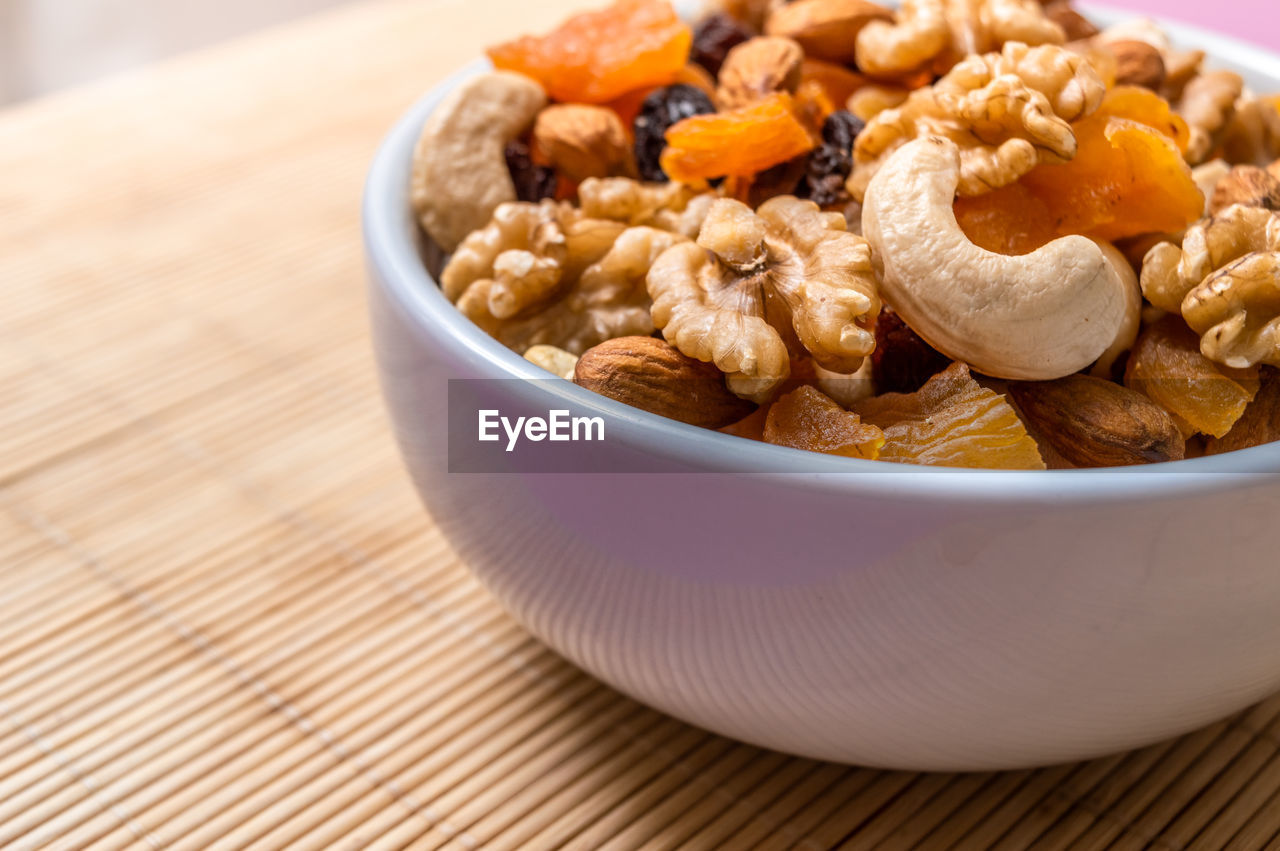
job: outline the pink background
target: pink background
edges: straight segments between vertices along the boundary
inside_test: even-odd
[[[1145,14],[1158,15],[1167,19],[1196,24],[1270,48],[1280,50],[1280,0],[1122,0],[1112,3],[1101,0],[1104,5],[1115,8],[1122,8]]]

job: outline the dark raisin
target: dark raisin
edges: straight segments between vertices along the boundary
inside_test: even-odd
[[[825,121],[822,130],[822,136],[825,143],[841,149],[846,152],[850,152],[858,136],[865,128],[865,122],[850,112],[843,110],[839,110],[832,113]]]
[[[704,19],[696,28],[694,32],[690,56],[690,60],[706,69],[713,77],[717,75],[729,51],[734,47],[754,37],[755,33],[744,23],[724,13],[716,13]]]
[[[535,202],[555,196],[557,182],[555,172],[551,167],[534,165],[529,145],[518,139],[507,144],[505,151],[505,158],[519,201]]]
[[[846,189],[846,181],[852,167],[851,156],[841,149],[825,144],[815,149],[808,157],[805,174],[796,189],[797,197],[810,199],[823,208],[849,203],[851,198]]]
[[[824,208],[848,203],[851,199],[845,187],[845,182],[852,170],[852,148],[857,136],[866,125],[850,112],[837,111],[827,118],[822,129],[823,144],[819,146],[810,154],[805,177],[797,189],[797,197],[808,198]]]
[[[807,176],[797,191],[797,197],[805,198],[812,201],[824,209],[848,204],[852,199],[846,188],[846,179],[836,174],[830,174],[817,178]]]
[[[934,349],[914,332],[896,313],[886,308],[879,316],[876,327],[876,348],[872,356],[872,369],[877,393],[899,392],[910,393],[919,390],[929,379],[949,366],[951,360]]]
[[[633,125],[635,140],[635,153],[640,174],[647,181],[668,182],[668,178],[659,165],[660,156],[666,145],[665,136],[667,129],[680,121],[696,115],[716,112],[715,107],[708,95],[696,87],[684,84],[676,84],[655,90],[645,99]]]
[[[828,144],[823,144],[812,151],[809,158],[809,171],[812,176],[823,177],[830,175],[847,178],[852,170],[852,155],[847,149]]]

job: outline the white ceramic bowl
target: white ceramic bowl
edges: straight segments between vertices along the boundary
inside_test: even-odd
[[[1154,742],[1215,720],[1280,688],[1280,445],[1142,469],[1002,473],[910,468],[810,454],[699,430],[622,406],[547,375],[489,338],[449,305],[423,267],[407,196],[412,146],[425,117],[450,87],[485,66],[477,62],[427,96],[392,131],[371,169],[363,213],[375,340],[383,387],[406,465],[427,507],[464,562],[520,622],[559,653],[621,691],[681,719],[737,739],[809,757],[895,768],[953,770],[1014,768],[1089,757]],[[449,379],[526,379],[495,384],[500,406],[583,410],[607,418],[607,442],[593,447],[600,465],[633,468],[638,457],[667,472],[648,474],[449,474],[446,411]],[[1280,90],[1280,59],[1217,36],[1170,26],[1177,39],[1209,48],[1217,64],[1241,71],[1258,90]]]

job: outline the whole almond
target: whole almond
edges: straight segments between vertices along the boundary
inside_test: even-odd
[[[1080,467],[1108,467],[1136,465],[1183,459],[1185,447],[1183,438],[1170,414],[1143,395],[1116,383],[1085,375],[1073,375],[1055,381],[1009,383],[1009,393],[1021,413],[1066,460]]]
[[[726,387],[724,375],[715,366],[687,357],[662,339],[634,336],[613,339],[591,348],[580,357],[575,370],[574,381],[587,389],[636,408],[696,426],[715,429],[737,422],[751,413],[757,406],[733,395]]]
[[[1158,91],[1165,81],[1166,71],[1163,59],[1159,50],[1148,42],[1133,40],[1118,40],[1107,44],[1117,60],[1116,84],[1139,86]]]
[[[1067,42],[1080,41],[1091,38],[1099,34],[1099,29],[1091,22],[1076,11],[1068,0],[1052,0],[1044,5],[1044,12],[1048,18],[1063,28]]]
[[[1215,185],[1210,205],[1210,213],[1215,214],[1234,204],[1264,208],[1270,210],[1280,210],[1280,180],[1264,169],[1249,165],[1234,166],[1230,172]]]
[[[855,61],[855,41],[860,30],[868,23],[874,20],[892,21],[895,17],[890,9],[864,0],[799,0],[776,8],[769,16],[765,24],[765,35],[788,37],[799,43],[808,57],[835,62],[851,64]]]
[[[1280,370],[1265,366],[1262,370],[1262,384],[1260,390],[1228,433],[1221,438],[1208,438],[1206,452],[1211,455],[1254,447],[1268,443],[1280,441]]]
[[[625,127],[616,112],[604,107],[579,104],[556,104],[543,109],[537,117],[533,132],[535,143],[547,156],[555,168],[571,180],[579,182],[591,177],[637,176],[634,155]]]
[[[766,19],[773,9],[784,4],[787,0],[723,0],[720,4],[724,13],[736,20],[740,21],[753,30],[758,32],[762,30]]]
[[[764,36],[753,38],[730,49],[719,72],[716,99],[721,109],[728,110],[746,106],[770,94],[781,91],[794,93],[800,82],[804,52],[798,43],[789,38]]]

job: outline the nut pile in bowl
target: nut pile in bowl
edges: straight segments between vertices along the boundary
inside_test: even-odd
[[[426,236],[447,258],[438,277],[445,295],[482,330],[551,373],[638,408],[728,434],[816,452],[909,464],[1012,469],[1103,467],[1153,463],[1247,448],[1280,439],[1280,97],[1247,90],[1239,75],[1206,67],[1203,52],[1179,49],[1151,22],[1137,21],[1100,30],[1063,0],[905,0],[897,11],[862,0],[731,0],[690,26],[663,0],[624,0],[575,16],[550,33],[494,46],[488,52],[496,70],[467,79],[429,116],[414,157],[412,200]]]

